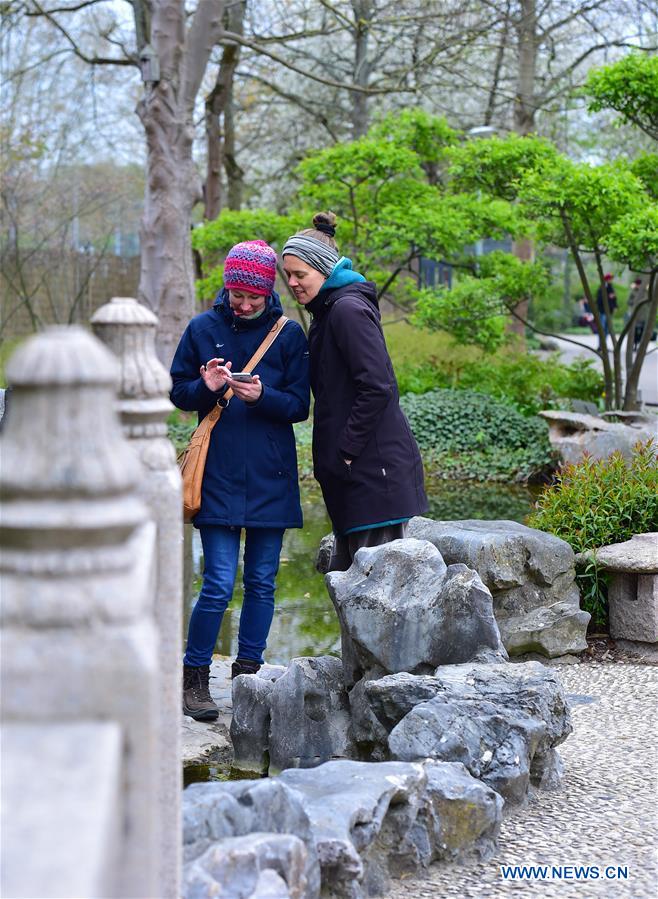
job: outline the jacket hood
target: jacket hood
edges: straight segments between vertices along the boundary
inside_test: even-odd
[[[379,309],[376,286],[373,282],[366,281],[363,275],[352,270],[352,264],[350,258],[342,257],[338,262],[316,296],[305,308],[314,315],[322,314],[340,295],[344,288],[349,287],[351,292],[360,295],[371,303],[377,310]]]
[[[224,317],[230,324],[234,324],[238,327],[248,329],[254,327],[258,327],[265,321],[274,321],[280,317],[283,313],[283,308],[278,294],[274,290],[267,298],[265,310],[258,318],[250,320],[246,320],[236,316],[231,308],[229,298],[229,292],[225,287],[219,291],[212,308]]]
[[[336,264],[329,276],[320,289],[319,293],[352,284],[366,282],[364,276],[352,269],[352,261],[347,257],[341,257]]]

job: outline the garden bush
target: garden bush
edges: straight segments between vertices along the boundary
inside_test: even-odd
[[[548,440],[548,427],[541,418],[524,416],[513,406],[501,403],[487,395],[467,390],[437,389],[421,395],[408,394],[401,399],[401,404],[407,416],[424,458],[425,465],[429,472],[441,477],[524,482],[540,479],[555,466],[555,458]]]
[[[532,416],[542,409],[568,408],[571,400],[576,399],[597,403],[603,394],[603,377],[595,368],[592,360],[577,360],[569,365],[543,360],[531,354],[506,352],[486,358],[459,362],[451,360],[447,362],[439,358],[424,361],[416,366],[407,366],[397,374],[400,393],[423,393],[435,388],[466,389],[488,394],[502,402],[514,405],[524,415]]]
[[[197,426],[198,422],[197,414],[192,412],[184,412],[178,409],[174,409],[167,418],[168,432],[168,437],[172,441],[177,455],[178,455],[184,450],[188,443],[192,433]]]
[[[588,456],[580,464],[567,466],[553,485],[544,490],[528,520],[529,526],[555,534],[570,544],[575,552],[583,552],[603,546],[628,540],[635,534],[658,531],[658,443],[649,440],[646,444],[637,443],[629,462],[617,451],[605,460],[595,460]],[[605,625],[607,618],[607,581],[593,561],[579,566],[578,574],[584,606],[592,615],[593,623],[598,627]]]

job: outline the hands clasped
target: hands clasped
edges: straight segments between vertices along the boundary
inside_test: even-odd
[[[259,375],[255,374],[251,383],[238,382],[231,379],[231,360],[223,366],[224,358],[213,358],[200,368],[200,374],[208,388],[213,391],[218,391],[225,385],[232,389],[234,396],[246,402],[255,402],[260,396],[263,389]]]

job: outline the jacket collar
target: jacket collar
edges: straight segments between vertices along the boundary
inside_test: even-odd
[[[257,319],[246,320],[236,316],[230,306],[229,291],[224,288],[217,295],[213,308],[235,331],[242,331],[259,330],[265,324],[270,326],[284,313],[278,293],[273,291],[267,298],[265,310]]]

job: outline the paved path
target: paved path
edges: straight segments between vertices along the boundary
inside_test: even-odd
[[[590,347],[598,347],[598,335],[584,333],[583,335],[557,335],[554,339],[559,346],[562,362],[571,363],[577,358],[594,359],[598,368],[602,370],[602,364],[596,355],[588,350],[576,346],[564,338],[568,337]],[[658,405],[658,350],[648,354],[644,362],[640,378],[640,388],[643,402],[653,405]],[[654,350],[657,346],[656,342],[650,342],[648,350]]]
[[[432,865],[425,880],[407,879],[395,882],[386,899],[442,899],[446,897],[489,899],[508,896],[529,897],[600,897],[642,899],[658,896],[658,873],[656,847],[658,829],[657,802],[658,668],[639,664],[615,664],[595,662],[562,666],[558,671],[568,693],[572,695],[574,732],[560,749],[565,765],[564,789],[555,793],[536,793],[537,799],[504,819],[498,852],[489,862],[461,866],[441,864]],[[583,865],[628,866],[629,880],[577,882],[503,882],[499,869],[499,864]]]

